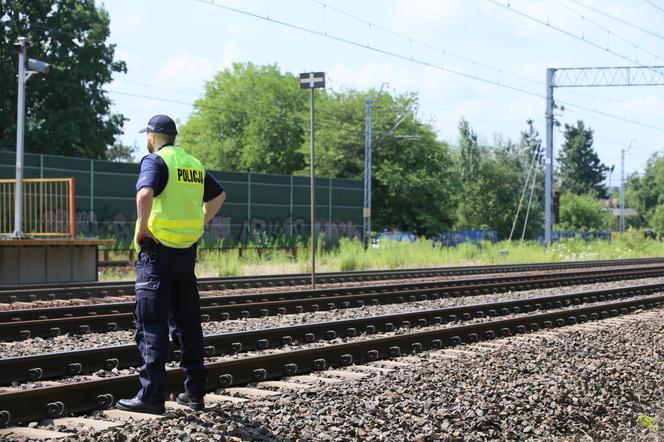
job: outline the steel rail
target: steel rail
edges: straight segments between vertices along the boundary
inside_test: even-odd
[[[369,293],[382,293],[444,288],[463,290],[463,295],[489,293],[491,287],[483,287],[482,284],[489,284],[493,285],[504,282],[516,282],[531,281],[536,282],[541,279],[583,276],[592,277],[598,275],[604,275],[618,271],[622,273],[650,271],[656,272],[660,269],[664,269],[664,265],[655,264],[644,267],[580,270],[560,271],[553,275],[547,272],[538,274],[494,276],[462,279],[381,285],[344,287],[336,287],[324,289],[213,296],[206,296],[201,298],[201,307],[234,304],[244,304],[295,299],[334,297],[346,295]],[[0,311],[0,323],[61,318],[82,317],[93,315],[103,315],[133,312],[135,302],[117,302],[70,306],[4,310]]]
[[[393,314],[322,322],[308,323],[288,326],[209,335],[205,337],[206,353],[208,357],[227,355],[247,351],[281,347],[297,343],[306,343],[369,334],[389,332],[402,328],[420,327],[481,318],[559,308],[587,303],[653,294],[664,290],[664,283],[618,288],[577,292],[526,299],[512,299],[503,301],[397,313]],[[141,361],[136,345],[131,344],[65,352],[51,353],[0,359],[1,384],[7,384],[91,373],[101,369],[125,368],[138,366]],[[171,342],[168,361],[180,361],[180,350]]]
[[[556,287],[601,282],[664,276],[664,266],[653,268],[624,270],[620,272],[613,270],[565,273],[559,273],[538,278],[532,277],[498,278],[499,282],[483,282],[467,285],[418,288],[419,284],[404,285],[404,291],[367,292],[366,288],[358,287],[347,288],[355,293],[341,295],[253,302],[238,304],[211,305],[200,308],[203,322],[252,317],[263,317],[273,315],[359,307],[369,304],[375,305],[408,302],[445,297],[455,297],[552,287]],[[52,337],[67,333],[82,334],[93,332],[105,332],[131,329],[134,325],[133,313],[115,313],[109,314],[35,320],[4,322],[0,323],[0,339],[6,341],[24,340],[33,337]],[[444,281],[453,283],[457,281]]]
[[[664,258],[642,258],[640,259],[579,261],[556,263],[512,264],[508,265],[474,266],[441,267],[436,268],[339,272],[322,273],[317,276],[317,283],[321,284],[392,279],[408,279],[428,277],[451,276],[567,269],[650,264],[664,263]],[[0,303],[11,303],[19,301],[27,301],[82,298],[131,295],[134,289],[134,283],[126,280],[117,282],[63,283],[56,285],[0,286]],[[203,290],[216,290],[269,287],[281,287],[309,284],[308,274],[289,274],[286,275],[237,276],[199,279],[199,284]]]
[[[370,339],[254,356],[242,357],[210,363],[207,387],[209,391],[231,386],[324,370],[330,367],[347,366],[431,349],[435,349],[504,336],[556,327],[629,313],[641,309],[650,309],[662,306],[664,302],[664,294],[635,299],[506,319],[491,320],[474,324],[445,328],[432,328]],[[138,386],[138,375],[125,375],[116,377],[17,391],[0,392],[0,426],[62,416],[73,413],[82,413],[111,406],[120,398],[133,396]],[[167,374],[167,393],[178,393],[181,389],[183,375],[180,369],[168,369]]]

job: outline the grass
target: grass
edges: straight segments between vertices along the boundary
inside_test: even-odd
[[[536,242],[512,243],[505,241],[496,243],[484,242],[477,244],[466,243],[455,247],[440,247],[427,240],[421,239],[414,243],[387,241],[380,243],[380,247],[365,249],[358,240],[341,239],[338,247],[328,251],[318,250],[316,260],[316,268],[318,272],[452,266],[574,261],[605,259],[619,259],[664,256],[664,242],[643,238],[639,232],[629,232],[622,237],[609,241],[595,241],[587,242],[575,239],[569,239],[558,242],[547,248]],[[254,255],[239,257],[236,252],[202,252],[197,263],[197,273],[198,277],[298,273],[310,272],[310,254],[306,246],[300,246],[297,257],[292,257],[285,251],[274,251],[261,257]],[[133,270],[105,269],[100,276],[100,280],[128,280],[134,277]]]
[[[645,415],[640,415],[637,419],[637,424],[642,427],[647,429],[653,432],[658,432],[659,430],[659,426],[656,419],[652,417]]]

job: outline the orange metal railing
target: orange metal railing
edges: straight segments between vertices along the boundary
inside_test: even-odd
[[[74,178],[44,178],[42,179],[23,179],[22,214],[22,230],[25,235],[33,237],[67,237],[75,238]],[[15,194],[16,183],[14,179],[2,179],[0,183],[0,235],[14,232]]]

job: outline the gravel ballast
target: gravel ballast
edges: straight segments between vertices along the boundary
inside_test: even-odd
[[[399,360],[408,364],[383,375],[305,390],[284,392],[281,396],[238,404],[222,403],[200,413],[178,411],[159,421],[129,422],[118,428],[75,439],[85,441],[303,440],[314,441],[341,440],[402,441],[493,440],[659,440],[664,416],[664,309],[660,309],[533,334],[426,353]],[[659,421],[660,433],[636,424],[640,416],[650,416]]]
[[[404,312],[500,301],[512,299],[521,299],[570,293],[658,283],[664,282],[664,278],[648,278],[629,281],[622,281],[543,289],[462,297],[384,305],[297,314],[293,314],[204,323],[203,330],[206,335],[220,333],[278,327],[306,323],[375,316]],[[13,342],[0,342],[0,357],[16,357],[51,352],[57,352],[113,345],[134,344],[134,333],[131,329],[117,332],[87,334],[83,335],[64,335],[48,339],[36,338]]]

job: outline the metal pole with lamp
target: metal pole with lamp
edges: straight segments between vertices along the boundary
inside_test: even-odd
[[[16,157],[15,205],[14,208],[14,227],[13,238],[19,239],[26,237],[22,230],[23,200],[23,174],[24,152],[25,112],[25,84],[31,76],[37,73],[47,74],[50,69],[50,65],[43,61],[32,59],[26,59],[27,53],[27,49],[31,47],[31,42],[23,37],[19,37],[14,45],[18,52],[18,89],[17,112]]]

